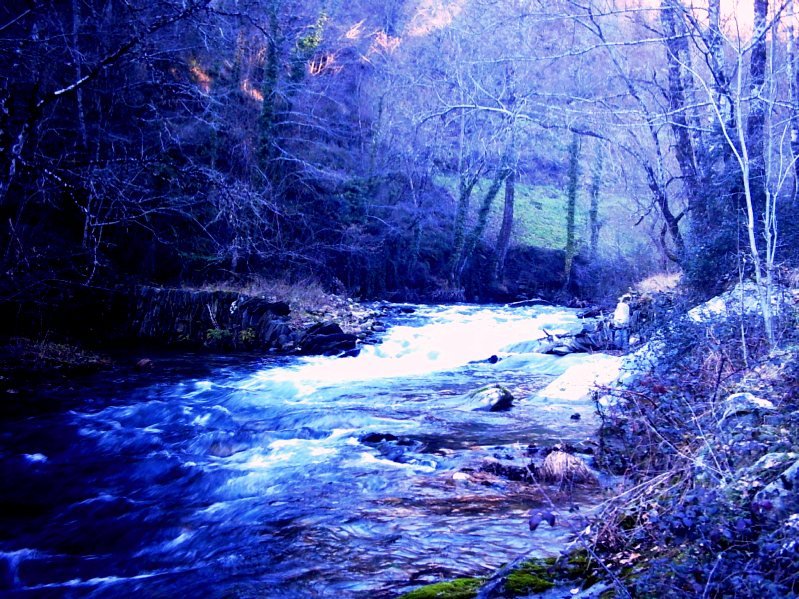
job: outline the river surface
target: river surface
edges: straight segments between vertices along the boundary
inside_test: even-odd
[[[395,597],[419,584],[464,575],[483,575],[524,552],[557,553],[569,536],[568,526],[542,527],[532,535],[525,524],[531,509],[553,505],[562,511],[597,498],[570,496],[496,479],[478,471],[481,460],[494,455],[522,460],[527,444],[580,443],[592,438],[598,424],[590,401],[578,390],[596,375],[609,376],[618,362],[604,355],[558,357],[529,353],[532,341],[548,333],[580,330],[575,311],[548,307],[418,306],[413,313],[391,317],[379,343],[365,347],[357,358],[171,356],[158,358],[153,372],[102,373],[36,402],[36,415],[17,412],[0,422],[0,595],[27,597]],[[517,399],[509,412],[474,411],[466,393],[493,382],[507,385]],[[394,435],[389,440],[365,442],[369,434]],[[484,360],[493,354],[501,358],[496,364]]]

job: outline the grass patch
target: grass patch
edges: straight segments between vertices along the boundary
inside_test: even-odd
[[[516,182],[512,244],[563,250],[566,244],[566,220],[567,201],[565,191],[558,186]],[[650,244],[644,232],[633,229],[634,219],[629,207],[631,201],[620,196],[604,194],[600,197],[599,218],[603,225],[600,235],[599,251],[609,255],[621,255],[627,257],[635,255],[642,244]],[[588,213],[590,200],[586,191],[581,189],[578,196],[576,216],[577,245],[588,243],[589,233]],[[503,210],[503,192],[501,191],[492,205],[486,235],[489,240],[495,238],[500,229]],[[491,183],[491,178],[483,178],[475,187],[472,197],[469,226],[473,225],[479,205]],[[458,177],[439,175],[434,181],[449,191],[453,198],[457,198]],[[625,231],[620,236],[616,231]]]

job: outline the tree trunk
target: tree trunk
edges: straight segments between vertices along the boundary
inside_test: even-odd
[[[517,125],[515,115],[511,114],[507,117],[508,123],[508,137],[506,150],[508,169],[505,185],[504,203],[502,220],[490,272],[493,285],[501,284],[504,271],[505,261],[511,238],[514,216],[516,171],[518,166],[519,154],[517,143]],[[503,98],[505,106],[511,113],[515,110],[516,98],[516,83],[515,70],[511,64],[507,64],[505,68],[505,75],[506,93]]]
[[[497,241],[495,263],[493,271],[493,275],[494,281],[501,284],[504,273],[505,260],[510,243],[514,217],[516,169],[512,166],[505,181],[504,204],[502,222]]]
[[[569,149],[569,159],[567,193],[567,211],[566,234],[565,256],[564,273],[564,289],[569,285],[573,260],[576,253],[575,231],[576,217],[576,207],[579,178],[579,163],[580,141],[579,136],[574,132]]]
[[[648,184],[665,223],[665,230],[667,230],[675,246],[674,251],[670,251],[666,246],[664,238],[664,248],[669,259],[679,264],[684,256],[685,250],[685,243],[679,228],[679,218],[672,213],[669,203],[668,197],[653,168],[649,165],[645,165],[644,168],[646,172]]]
[[[482,238],[488,223],[488,218],[492,204],[510,171],[506,167],[501,166],[491,184],[484,197],[477,216],[477,221],[474,227],[465,240],[463,252],[458,264],[457,271],[457,283],[459,284],[464,270],[475,249]]]
[[[483,166],[479,165],[476,169],[471,169],[467,162],[465,154],[466,134],[466,114],[462,112],[460,116],[458,167],[459,177],[457,206],[453,234],[453,244],[451,256],[448,268],[448,276],[450,284],[456,288],[460,288],[460,265],[463,258],[466,239],[466,224],[473,190],[480,178]]]
[[[766,195],[765,190],[766,180],[764,150],[764,130],[766,103],[764,96],[764,89],[767,57],[766,34],[766,22],[768,10],[768,0],[754,0],[754,25],[753,40],[750,59],[750,83],[749,88],[750,96],[749,111],[746,124],[746,140],[749,156],[749,190],[756,220],[756,229],[759,230],[760,217],[765,213]]]
[[[276,130],[279,71],[279,49],[280,29],[279,25],[277,0],[273,0],[268,10],[269,35],[267,43],[262,90],[263,99],[259,121],[258,163],[263,173],[269,173],[273,161],[276,156]]]
[[[708,0],[708,30],[707,37],[708,61],[711,68],[712,86],[715,91],[715,96],[714,100],[721,109],[722,116],[726,122],[732,122],[732,103],[729,97],[729,81],[725,72],[724,44],[724,38],[721,32],[720,5],[720,0]]]
[[[665,41],[669,76],[668,96],[671,128],[675,139],[675,154],[682,175],[682,179],[694,227],[707,227],[707,222],[705,206],[699,190],[695,146],[695,141],[692,135],[693,128],[689,122],[684,81],[684,74],[688,51],[681,14],[675,4],[675,0],[663,0],[661,7],[661,19],[666,37]],[[699,231],[700,236],[705,231]]]
[[[603,160],[604,158],[601,147],[597,146],[595,160],[592,173],[592,178],[589,192],[590,196],[589,222],[590,228],[590,256],[592,261],[596,259],[598,250],[599,237],[601,225],[599,221],[599,195],[601,186],[603,169]]]
[[[792,157],[794,161],[794,199],[799,201],[799,67],[797,47],[799,40],[796,27],[790,20],[787,43],[788,78],[790,94],[791,144]],[[796,7],[796,2],[792,2],[792,9]]]

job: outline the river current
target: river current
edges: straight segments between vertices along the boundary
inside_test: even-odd
[[[574,311],[552,307],[418,306],[413,313],[394,317],[379,342],[352,358],[172,356],[158,359],[153,373],[102,373],[79,385],[53,391],[36,413],[18,413],[0,422],[0,595],[27,597],[364,597],[395,597],[419,584],[465,575],[482,575],[523,553],[557,554],[571,534],[566,526],[542,527],[532,535],[525,524],[530,510],[552,505],[552,494],[481,474],[478,465],[491,456],[522,458],[526,445],[579,444],[593,437],[598,423],[585,390],[597,378],[610,380],[619,359],[602,355],[551,356],[531,353],[532,342],[547,333],[579,331],[581,324]],[[473,411],[467,392],[495,382],[507,386],[517,398],[508,412]],[[569,503],[592,500],[571,497]]]

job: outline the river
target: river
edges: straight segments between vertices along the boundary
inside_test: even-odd
[[[24,597],[370,597],[393,597],[420,584],[463,575],[484,575],[522,553],[557,554],[569,537],[568,526],[542,527],[531,535],[526,522],[530,510],[555,503],[560,511],[597,498],[570,497],[480,474],[480,461],[495,455],[522,460],[527,444],[583,443],[594,435],[598,422],[584,388],[596,377],[611,377],[619,359],[598,354],[560,357],[529,353],[530,343],[547,332],[576,331],[582,326],[574,311],[554,307],[418,306],[413,313],[394,316],[378,344],[367,346],[355,358],[184,355],[158,358],[153,373],[103,372],[79,384],[54,390],[31,414],[19,413],[0,422],[0,508],[0,594]],[[469,391],[494,382],[507,386],[517,399],[508,412],[473,411],[465,398]]]

